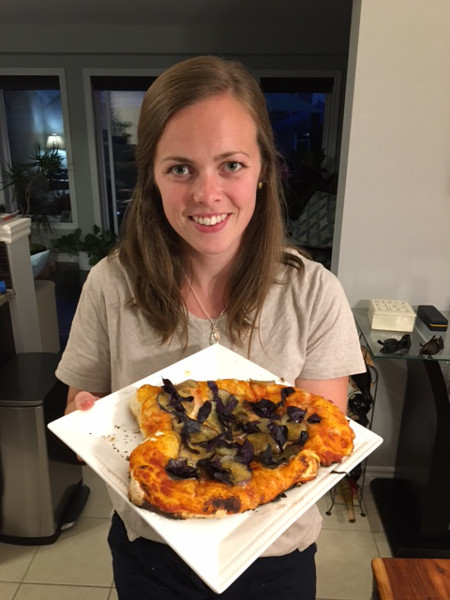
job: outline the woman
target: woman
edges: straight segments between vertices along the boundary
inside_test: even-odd
[[[256,81],[241,65],[214,57],[197,57],[175,65],[158,78],[144,97],[138,130],[137,159],[138,179],[118,250],[91,270],[82,293],[65,352],[56,373],[69,387],[67,411],[90,408],[96,397],[115,391],[217,341],[297,386],[329,398],[345,411],[348,375],[365,371],[352,315],[336,277],[319,265],[302,257],[296,250],[284,248],[282,197],[272,131],[263,96]],[[115,512],[109,538],[113,559],[115,581],[120,599],[154,598],[159,600],[179,598],[205,600],[216,596],[115,493],[111,492]],[[315,506],[286,531],[220,598],[314,599],[315,595],[315,544],[322,521]]]

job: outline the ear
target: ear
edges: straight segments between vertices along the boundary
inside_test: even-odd
[[[262,164],[261,169],[259,176],[259,181],[263,181],[265,177],[267,170],[267,166],[264,162],[264,164]]]

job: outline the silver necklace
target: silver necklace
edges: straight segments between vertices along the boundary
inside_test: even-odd
[[[188,278],[186,278],[191,291],[201,310],[209,321],[211,327],[209,340],[209,344],[212,345],[220,342],[220,333],[218,329],[218,324],[221,319],[225,313],[226,307],[224,307],[219,315],[214,319],[212,319],[206,310]]]

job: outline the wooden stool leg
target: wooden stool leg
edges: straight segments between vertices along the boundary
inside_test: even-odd
[[[374,600],[386,599],[386,600],[394,598],[390,584],[389,577],[386,571],[384,560],[381,558],[374,558],[371,563],[374,578],[373,581],[373,596]]]

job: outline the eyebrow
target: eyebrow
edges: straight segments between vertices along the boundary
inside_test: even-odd
[[[213,160],[217,161],[232,157],[240,154],[248,157],[250,155],[246,152],[241,150],[234,150],[236,151],[231,151],[223,153],[213,157]],[[189,163],[193,162],[191,158],[180,156],[173,155],[162,158],[162,162],[170,162]]]

